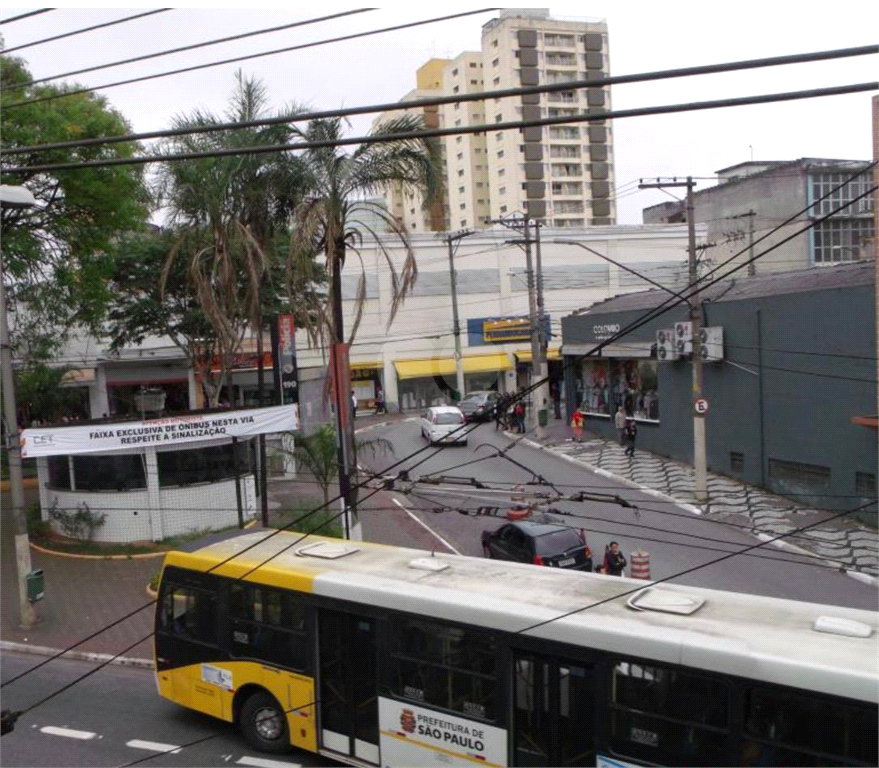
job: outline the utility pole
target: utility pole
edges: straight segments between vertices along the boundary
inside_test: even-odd
[[[754,219],[757,213],[751,208],[748,212],[741,214],[731,216],[732,219],[738,219],[747,217],[749,220],[749,259],[747,267],[747,276],[756,276],[756,267],[755,265],[753,248],[754,244]]]
[[[549,379],[547,353],[548,344],[544,303],[541,245],[540,232],[540,223],[535,220],[535,257],[536,279],[536,302],[539,358],[535,358],[537,362],[537,379],[539,384],[535,393],[538,405],[537,412],[538,417],[537,428],[537,438],[543,437],[543,429],[539,418],[541,410],[547,410],[548,416],[549,400]]]
[[[16,572],[19,596],[19,619],[22,627],[27,628],[34,626],[39,620],[27,593],[27,576],[31,571],[30,550],[25,507],[21,447],[18,425],[17,412],[12,365],[12,354],[9,334],[5,290],[3,282],[3,259],[0,251],[0,375],[2,379],[3,416],[6,428],[7,450],[12,502],[11,515],[14,521],[15,533]],[[27,188],[2,185],[0,203],[4,207],[27,208],[37,203]]]
[[[692,397],[694,441],[694,497],[701,502],[707,501],[707,463],[704,413],[695,404],[702,399],[703,377],[701,348],[702,310],[699,289],[698,267],[696,254],[695,223],[693,192],[695,183],[689,175],[684,182],[673,181],[650,184],[639,183],[639,189],[677,187],[686,187],[686,213],[688,233],[689,288],[691,292],[689,302],[689,309],[692,337]]]
[[[460,336],[460,327],[457,296],[456,271],[454,267],[454,254],[456,249],[452,244],[474,233],[472,230],[464,230],[455,234],[451,234],[444,238],[448,247],[451,292],[453,319],[453,330],[455,350],[457,401],[465,397],[465,389]]]
[[[524,246],[526,266],[532,363],[531,379],[532,397],[537,407],[532,406],[531,413],[531,420],[535,435],[538,440],[546,439],[546,429],[540,424],[539,411],[542,406],[542,399],[545,395],[544,383],[541,376],[541,350],[539,324],[536,294],[535,288],[536,284],[531,250],[530,219],[527,214],[522,217],[521,225],[524,236],[523,240],[510,241],[511,243]],[[520,225],[518,221],[511,221],[507,219],[488,220],[488,223],[499,223],[510,228],[518,229]]]

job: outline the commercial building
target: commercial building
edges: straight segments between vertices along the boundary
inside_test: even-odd
[[[578,124],[489,131],[444,137],[445,228],[481,228],[486,220],[524,212],[554,228],[614,225],[617,217],[614,200],[613,133],[611,123],[604,120]],[[608,26],[601,20],[552,19],[546,9],[502,9],[498,18],[484,24],[480,51],[464,51],[451,60],[432,59],[417,72],[417,89],[404,97],[403,102],[430,95],[471,94],[545,84],[560,84],[609,76]],[[612,108],[609,86],[502,98],[456,102],[439,106],[438,120],[443,128],[463,128],[602,112]],[[397,190],[388,190],[385,204],[413,232],[424,231],[425,225],[437,231],[436,217],[424,219],[418,197],[406,198]],[[424,119],[429,125],[437,116],[425,109]],[[395,112],[378,117],[376,124]]]
[[[876,521],[877,416],[875,264],[873,260],[721,281],[701,292],[705,337],[702,394],[708,404],[706,453],[709,468],[787,496],[804,505],[843,510],[874,503],[862,516]],[[692,354],[687,342],[688,308],[680,304],[626,333],[626,329],[672,299],[666,292],[651,290],[608,299],[562,319],[563,352],[566,365],[566,397],[569,409],[581,404],[587,413],[586,429],[614,438],[613,414],[620,405],[638,421],[638,447],[691,464],[693,460]],[[592,350],[618,333],[622,335],[595,355]]]
[[[821,264],[857,261],[869,257],[875,245],[875,193],[868,192],[874,181],[867,161],[802,158],[795,161],[745,162],[718,171],[718,185],[694,192],[695,221],[706,223],[709,248],[705,255],[716,263],[739,264],[766,251],[751,267],[750,274],[798,270]],[[670,201],[643,209],[644,223],[669,223],[685,221],[684,202]],[[852,203],[825,220],[815,222],[846,203]]]

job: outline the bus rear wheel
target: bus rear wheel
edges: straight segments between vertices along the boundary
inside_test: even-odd
[[[254,748],[263,752],[279,754],[290,750],[289,734],[286,716],[282,708],[272,696],[265,692],[258,692],[249,697],[242,707],[239,720],[239,724],[248,743]]]

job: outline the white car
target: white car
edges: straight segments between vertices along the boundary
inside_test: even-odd
[[[421,432],[423,437],[427,439],[430,444],[439,443],[466,445],[468,429],[465,425],[465,417],[459,408],[452,406],[435,406],[428,408],[421,416]]]

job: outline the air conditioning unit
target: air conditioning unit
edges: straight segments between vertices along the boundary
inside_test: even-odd
[[[701,338],[701,357],[703,361],[708,362],[723,360],[723,327],[707,327],[701,329],[700,340]]]
[[[692,324],[689,322],[676,322],[674,330],[674,335],[676,351],[678,357],[683,357],[692,354]]]
[[[657,361],[670,361],[678,358],[674,335],[674,329],[664,329],[656,331],[656,339]]]

